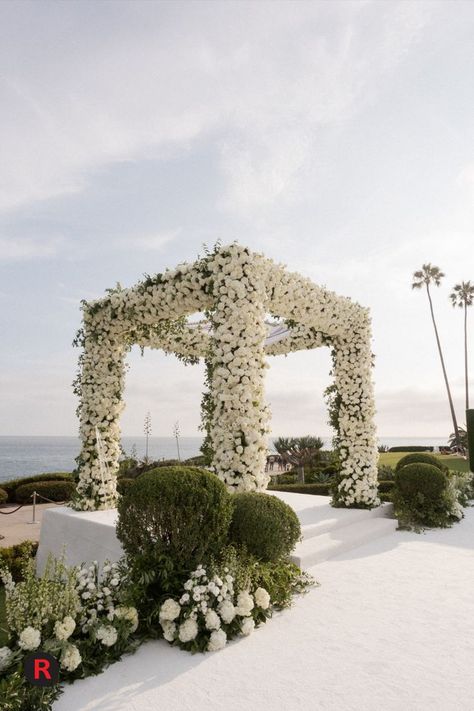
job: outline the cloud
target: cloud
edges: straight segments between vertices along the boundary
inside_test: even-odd
[[[95,7],[92,30],[89,3],[27,4],[3,9],[5,25],[12,31],[0,49],[4,76],[0,125],[5,151],[0,172],[0,209],[7,210],[35,201],[82,191],[95,171],[111,163],[166,155],[173,145],[186,152],[196,139],[214,135],[218,140],[221,170],[225,179],[221,206],[246,213],[258,205],[271,205],[280,199],[297,200],[303,185],[305,169],[317,160],[317,136],[322,127],[344,121],[376,92],[379,85],[417,42],[432,9],[423,3],[299,3],[295,11],[294,3],[210,3],[166,5],[159,3],[105,3]],[[32,31],[40,40],[32,42]]]
[[[52,238],[39,240],[30,238],[0,238],[0,262],[12,262],[16,261],[37,259],[53,257],[58,254],[64,242],[63,238]]]
[[[167,245],[178,237],[181,232],[181,229],[176,229],[156,234],[144,235],[131,235],[126,238],[121,239],[117,241],[117,245],[123,249],[129,249],[147,251],[160,251]]]

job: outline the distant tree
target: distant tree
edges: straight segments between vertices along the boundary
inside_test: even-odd
[[[289,437],[291,438],[280,437],[275,440],[273,446],[285,462],[289,463],[298,469],[299,473],[299,480],[304,483],[304,467],[319,457],[324,444],[323,440],[319,437],[307,436],[302,437]]]
[[[148,457],[149,447],[149,437],[151,436],[152,430],[151,415],[149,411],[145,417],[144,424],[144,434],[146,438],[145,462],[148,463],[149,459]]]
[[[421,270],[415,271],[413,276],[412,287],[414,289],[426,288],[434,330],[444,378],[448,397],[449,404],[457,446],[461,449],[457,421],[450,388],[440,340],[434,312],[430,289],[430,285],[440,286],[441,281],[445,274],[436,266],[427,263],[422,265]]]
[[[450,297],[453,307],[459,306],[457,307],[464,309],[464,354],[465,388],[465,406],[466,410],[469,409],[469,391],[468,368],[468,357],[467,334],[467,308],[473,304],[474,300],[474,285],[469,281],[465,282],[463,281],[453,287]]]
[[[179,421],[176,421],[173,427],[173,434],[176,440],[178,459],[180,461],[181,461],[180,452],[179,440],[180,436],[180,432]]]
[[[467,430],[462,427],[458,427],[458,431],[459,437],[461,444],[462,450],[467,450],[468,446],[468,437]],[[457,447],[457,441],[455,433],[451,433],[448,440],[448,443],[451,448]]]

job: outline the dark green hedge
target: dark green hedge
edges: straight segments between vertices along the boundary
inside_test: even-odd
[[[136,481],[137,480],[133,478],[129,478],[124,477],[117,479],[117,489],[118,493],[122,495],[126,493],[129,489]]]
[[[404,466],[419,463],[431,465],[446,473],[450,472],[448,468],[440,459],[431,454],[425,453],[412,453],[414,454],[409,454],[401,458],[397,463],[395,469],[396,471],[400,471]]]
[[[331,488],[329,483],[322,483],[304,484],[301,483],[297,484],[290,484],[272,485],[268,487],[268,491],[280,491],[294,493],[301,493],[321,495],[331,495]]]
[[[412,445],[410,446],[397,446],[389,448],[388,452],[432,452],[434,447],[426,446],[416,446]]]
[[[8,493],[2,488],[0,488],[0,504],[4,503],[7,501],[8,497]]]
[[[9,501],[16,501],[15,492],[19,487],[29,483],[45,481],[72,481],[72,473],[66,472],[55,472],[51,473],[47,473],[29,476],[29,477],[18,478],[4,482],[2,482],[1,487],[7,492]]]
[[[71,481],[64,481],[59,480],[55,481],[44,481],[34,482],[18,487],[15,492],[15,498],[18,503],[32,503],[32,495],[34,491],[51,500],[57,502],[66,501],[70,500],[75,490],[75,483]],[[44,503],[40,498],[37,503]]]

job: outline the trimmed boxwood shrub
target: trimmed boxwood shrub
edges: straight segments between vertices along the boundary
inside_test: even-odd
[[[139,476],[119,500],[118,507],[119,518],[117,526],[117,534],[127,555],[133,560],[157,560],[162,554],[172,560],[174,567],[189,571],[212,555],[218,554],[226,543],[232,514],[231,496],[222,481],[213,473],[202,469],[181,466],[155,469]]]
[[[134,484],[136,480],[132,478],[130,478],[122,477],[117,480],[117,490],[119,494],[125,494],[128,489]]]
[[[285,484],[273,484],[268,487],[268,491],[279,491],[293,493],[298,493],[329,496],[331,493],[331,484],[329,483],[313,483],[305,484],[299,483],[291,484],[293,483]]]
[[[229,535],[231,542],[245,546],[247,550],[257,558],[264,561],[277,561],[290,554],[301,535],[300,522],[294,510],[287,504],[276,497],[269,494],[254,492],[233,494],[233,512]]]
[[[413,526],[435,526],[446,527],[453,521],[452,510],[453,503],[448,490],[448,478],[445,472],[430,464],[424,463],[413,463],[405,466],[396,473],[393,499],[396,513],[402,525]]]
[[[2,488],[0,488],[0,504],[4,503],[7,501],[8,497],[8,493]]]
[[[2,482],[1,487],[7,492],[9,501],[16,501],[15,494],[16,489],[22,486],[33,482],[50,481],[72,481],[72,473],[66,472],[55,472],[51,473],[46,473],[24,477]]]
[[[443,462],[433,455],[426,453],[413,453],[407,455],[403,457],[398,461],[394,470],[398,471],[407,465],[417,463],[421,463],[428,464],[437,468],[444,472],[449,472],[449,469]]]
[[[15,492],[15,498],[17,503],[32,503],[31,495],[35,491],[43,496],[56,502],[69,501],[75,490],[75,483],[71,481],[59,481],[42,481],[26,484],[17,488]],[[38,503],[42,503],[41,498]]]

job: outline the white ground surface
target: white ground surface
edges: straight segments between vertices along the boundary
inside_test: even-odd
[[[296,711],[300,709],[326,711],[472,711],[474,707],[474,509],[468,509],[464,521],[450,529],[422,534],[396,532],[311,569],[322,585],[296,601],[294,608],[279,614],[249,637],[232,642],[221,652],[193,656],[159,641],[147,644],[99,676],[73,683],[54,706],[54,711],[238,711]]]

